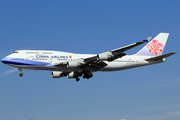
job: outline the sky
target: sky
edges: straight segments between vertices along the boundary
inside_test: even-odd
[[[180,76],[179,53],[168,58],[164,63],[121,71],[113,72],[95,72],[93,78],[89,79],[82,79],[78,82],[73,79],[69,79],[66,77],[55,79],[51,78],[51,71],[43,71],[23,70],[24,76],[20,78],[18,70],[1,63],[0,64],[0,120],[29,120],[33,117],[33,120],[173,120],[180,120]],[[180,50],[179,44],[180,44],[179,36],[180,32],[180,0],[152,0],[150,1],[144,0],[56,0],[0,0],[0,59],[6,56],[17,50],[51,50],[71,52],[75,53],[96,54],[128,45],[135,42],[140,41],[150,36],[154,37],[161,32],[166,32],[170,33],[164,52],[164,53],[179,52]],[[144,46],[144,44],[125,52],[127,54],[134,54]]]

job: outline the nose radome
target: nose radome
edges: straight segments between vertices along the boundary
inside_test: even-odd
[[[2,61],[0,62],[4,63],[5,62],[4,58],[0,60]]]
[[[7,57],[3,57],[5,58],[1,59],[1,62],[5,64],[6,63],[8,62],[8,58]]]

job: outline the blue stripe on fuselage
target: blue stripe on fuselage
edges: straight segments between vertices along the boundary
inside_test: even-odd
[[[37,66],[46,66],[48,63],[49,65],[49,63],[38,61],[29,60],[16,58],[11,58],[7,57],[9,58],[6,57],[1,60],[4,64],[18,65],[24,65],[28,66],[26,65]]]

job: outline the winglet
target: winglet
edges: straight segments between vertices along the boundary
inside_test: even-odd
[[[144,42],[148,42],[152,37],[149,37],[143,40]]]

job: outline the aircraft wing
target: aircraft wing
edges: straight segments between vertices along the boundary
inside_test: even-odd
[[[116,49],[106,52],[99,54],[96,56],[91,57],[83,59],[87,62],[89,62],[97,60],[104,61],[109,61],[109,62],[122,57],[126,55],[126,54],[122,52],[124,52],[135,47],[140,45],[144,43],[149,41],[152,37],[149,37],[145,39],[145,40],[134,43],[120,48]]]
[[[124,47],[119,48],[117,49],[111,50],[111,52],[116,53],[121,53],[128,50],[140,45],[144,43],[149,41],[152,37],[149,37],[147,38],[142,41],[137,42],[126,46]]]
[[[66,67],[79,67],[83,69],[83,70],[92,71],[98,71],[98,70],[103,68],[104,67],[108,65],[103,61],[108,61],[110,62],[114,60],[122,57],[126,55],[125,53],[122,53],[130,49],[140,45],[144,43],[149,41],[151,38],[152,37],[148,37],[148,38],[142,41],[137,42],[120,48],[116,49],[106,52],[99,54],[96,55],[91,57],[85,58],[76,59],[71,61],[67,61],[58,63],[54,63],[55,66]]]

